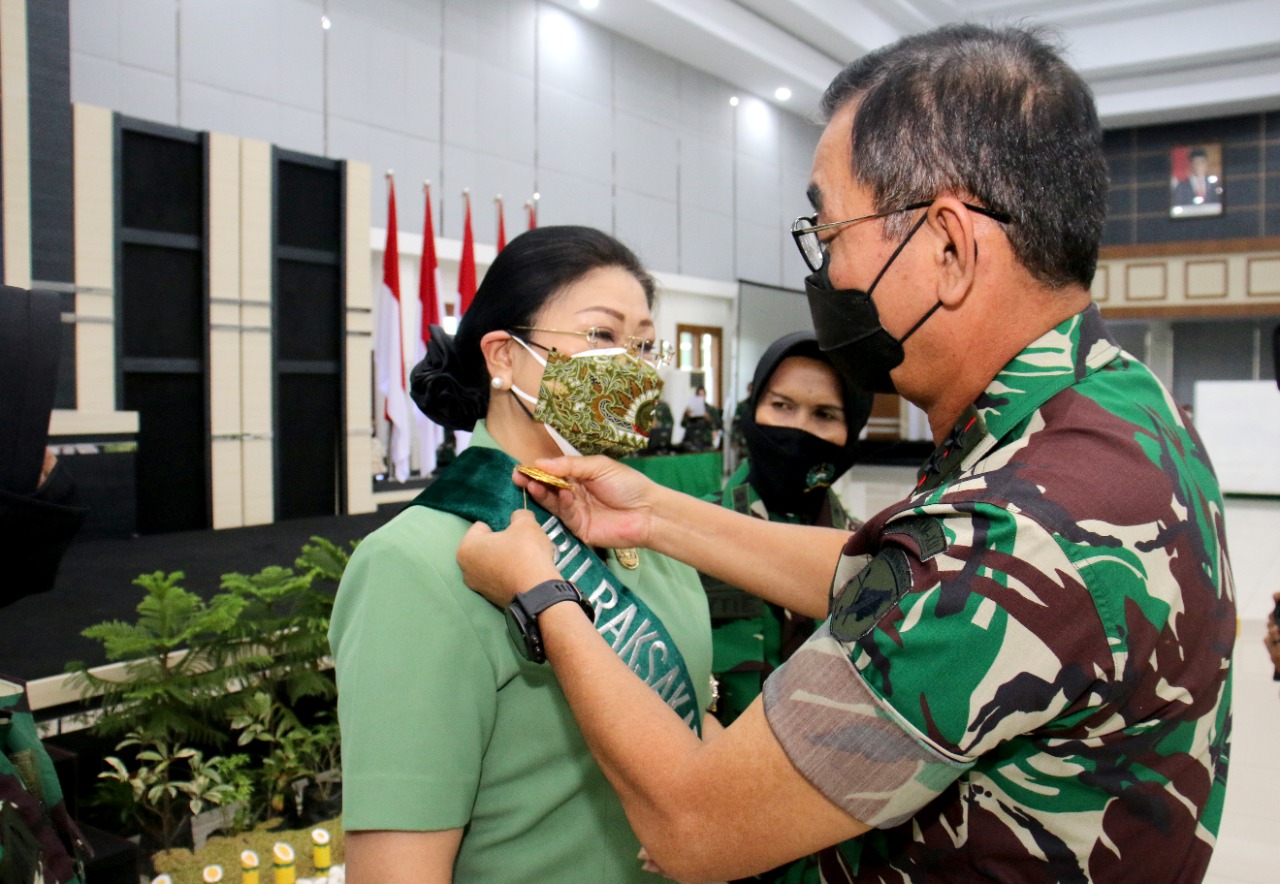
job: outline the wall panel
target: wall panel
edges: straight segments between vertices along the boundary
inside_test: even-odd
[[[369,244],[371,171],[367,165],[348,161],[344,166],[344,245],[346,252],[346,313],[345,320],[346,376],[345,399],[347,450],[347,506],[350,513],[371,512],[377,508],[373,500],[371,471],[372,457],[372,380],[371,351],[372,286],[369,271],[371,257]]]
[[[74,196],[76,315],[93,320],[76,323],[76,408],[82,411],[109,412],[116,409],[115,299],[114,198],[114,151],[112,114],[108,110],[84,105],[74,105]]]
[[[240,319],[242,330],[240,342],[241,420],[243,439],[241,444],[243,521],[246,525],[270,523],[274,520],[274,448],[272,434],[273,408],[271,326],[272,281],[271,270],[271,146],[264,142],[241,139],[240,144]]]
[[[32,276],[31,261],[31,219],[28,63],[26,13],[26,0],[0,0],[0,159],[0,196],[3,200],[2,251],[5,284],[30,289]]]
[[[240,226],[241,222],[241,140],[231,136],[213,133],[208,136],[208,285],[210,304],[209,339],[212,526],[216,528],[243,526],[243,446],[242,399]]]

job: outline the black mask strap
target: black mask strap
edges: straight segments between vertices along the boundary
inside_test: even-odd
[[[905,343],[942,305],[940,299],[898,340],[899,344]]]
[[[530,410],[521,397],[513,389],[507,390],[513,397],[519,406],[533,422],[538,422]]]
[[[867,291],[868,297],[872,294],[875,288],[883,276],[927,218],[927,210],[917,221],[906,236],[901,242],[891,255],[873,281]]]

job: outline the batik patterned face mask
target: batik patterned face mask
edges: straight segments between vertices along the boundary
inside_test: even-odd
[[[592,350],[569,356],[552,349],[544,360],[521,340],[516,338],[545,367],[537,399],[512,386],[513,394],[535,405],[532,416],[580,454],[603,454],[617,458],[643,450],[647,444],[663,382],[656,369],[642,360],[632,356],[623,348]]]

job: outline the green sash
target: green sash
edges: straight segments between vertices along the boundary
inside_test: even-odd
[[[678,647],[655,612],[611,572],[598,555],[569,532],[561,522],[530,500],[527,504],[556,548],[556,567],[564,578],[578,585],[595,608],[597,630],[630,669],[651,687],[697,733],[701,734],[701,712],[693,683]],[[496,532],[508,528],[513,511],[526,507],[523,492],[510,481],[516,461],[498,449],[477,446],[468,448],[430,485],[412,503],[459,516],[470,521],[483,521]]]

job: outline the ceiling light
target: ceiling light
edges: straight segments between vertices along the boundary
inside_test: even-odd
[[[737,107],[739,103],[739,98],[736,96],[731,96],[729,99],[729,103],[731,107]]]
[[[599,4],[599,0],[579,0],[580,6],[584,9],[589,10],[593,10],[597,8]]]
[[[784,86],[775,90],[775,97],[780,101],[785,101],[789,100],[792,94],[791,90]]]
[[[321,19],[321,23],[322,29],[327,30],[331,29],[331,21],[327,15],[322,15]]]

